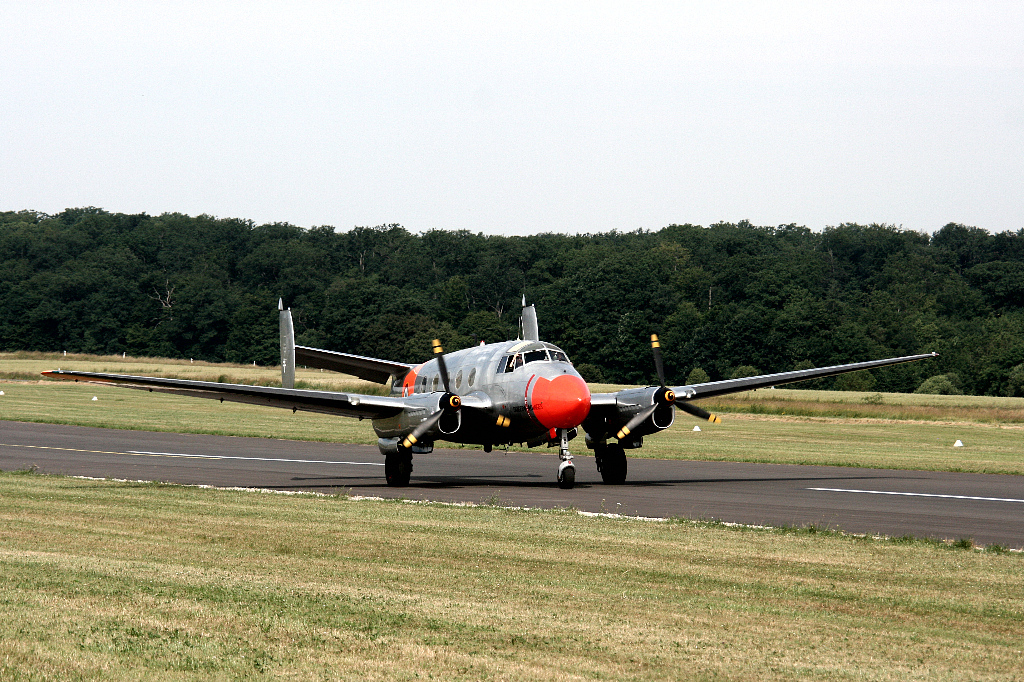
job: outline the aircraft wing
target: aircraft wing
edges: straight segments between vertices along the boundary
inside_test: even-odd
[[[325,369],[355,376],[364,380],[385,384],[394,375],[397,381],[404,377],[415,365],[320,349],[296,345],[294,349],[295,355],[295,364],[314,368]]]
[[[699,384],[671,387],[678,397],[685,400],[695,400],[761,388],[786,384],[811,379],[822,378],[855,371],[914,361],[939,356],[934,353],[923,354],[856,363],[819,368],[815,368],[741,378],[716,381]]]
[[[406,408],[405,400],[399,397],[367,395],[362,394],[231,384],[213,382],[59,370],[43,372],[44,376],[54,379],[91,382],[136,389],[236,402],[261,405],[328,414],[372,419],[397,415]]]

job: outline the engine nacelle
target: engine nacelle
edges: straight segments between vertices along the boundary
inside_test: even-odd
[[[378,447],[382,455],[398,455],[401,449],[401,438],[378,438]],[[433,448],[433,443],[420,441],[412,446],[411,452],[415,454],[428,454],[432,452]]]
[[[659,387],[646,387],[622,391],[617,395],[616,418],[607,423],[606,437],[612,436],[633,417],[653,405]],[[625,442],[620,442],[624,448],[637,448],[642,446],[642,437],[662,431],[672,426],[675,419],[676,408],[670,403],[660,404],[646,421],[633,428]]]

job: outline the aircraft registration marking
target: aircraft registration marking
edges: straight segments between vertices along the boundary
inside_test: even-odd
[[[1010,502],[1013,503],[1024,503],[1024,499],[1003,498],[942,494],[915,493],[909,492],[881,491],[849,489],[819,488],[807,488],[807,490],[818,491],[855,493],[885,495],[953,499],[979,501]]]
[[[107,454],[137,456],[217,460],[236,460],[326,464],[343,465],[385,466],[384,464],[375,462],[335,461],[300,459],[207,455],[198,454],[136,451],[103,451],[61,447],[17,444],[4,444],[0,443],[0,447],[14,447],[98,454]]]

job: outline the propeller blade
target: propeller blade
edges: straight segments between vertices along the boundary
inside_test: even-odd
[[[700,408],[690,403],[679,400],[675,402],[676,407],[685,412],[694,416],[708,421],[714,423],[720,423],[721,421],[719,417]]]
[[[444,409],[440,409],[422,422],[403,440],[402,446],[406,448],[410,448],[428,431],[437,423],[444,414]]]
[[[449,377],[444,359],[444,351],[438,338],[433,341],[433,350],[437,357],[442,383],[445,393],[450,393]]]
[[[664,368],[660,344],[657,334],[652,334],[651,339],[652,351],[653,351],[656,370],[660,385],[664,387],[666,383]]]
[[[436,425],[446,412],[458,411],[461,407],[461,398],[451,393],[448,373],[440,340],[435,339],[432,344],[433,350],[437,357],[440,375],[445,394],[440,400],[439,409],[433,413],[418,425],[414,429],[402,442],[403,447],[410,448],[431,429]]]
[[[402,446],[408,448],[420,440],[420,438],[436,424],[446,412],[451,412],[458,411],[461,407],[461,398],[457,395],[448,393],[441,397],[440,404],[440,408],[417,426],[403,441]]]
[[[674,392],[666,388],[663,360],[659,340],[657,334],[651,334],[651,344],[657,373],[663,392],[660,396],[656,396],[655,406],[659,399],[664,402],[675,404],[677,408],[692,415],[713,423],[721,423],[719,417],[685,401],[678,400]],[[618,438],[621,438],[644,419],[638,419],[642,415],[637,415],[621,430]],[[653,407],[643,413],[644,418],[656,409]]]
[[[656,402],[649,407],[635,415],[627,424],[620,429],[616,435],[616,439],[623,439],[634,429],[648,418],[657,409],[658,405]]]

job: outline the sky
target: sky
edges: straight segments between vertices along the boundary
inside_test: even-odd
[[[114,212],[199,214],[341,228],[397,223],[412,231],[467,230],[489,234],[588,233],[746,220],[758,225],[799,224],[816,230],[846,222],[891,224],[929,233],[955,221],[996,232],[1024,229],[1024,2],[730,2],[194,2],[57,2],[14,0],[0,4],[0,210],[60,211],[68,207],[95,206]]]

